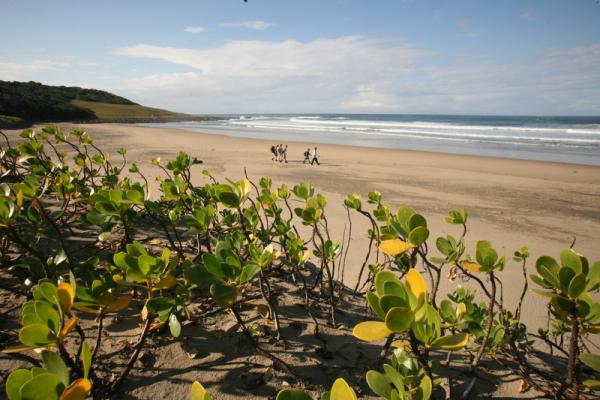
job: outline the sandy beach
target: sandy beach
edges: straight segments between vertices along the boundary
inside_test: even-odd
[[[513,252],[523,246],[528,246],[532,255],[528,270],[533,272],[536,257],[546,254],[558,258],[560,250],[569,247],[576,237],[574,248],[593,262],[600,259],[598,236],[600,232],[600,167],[508,159],[318,144],[321,166],[302,164],[303,153],[312,143],[289,143],[288,163],[273,163],[269,152],[270,142],[177,130],[112,124],[91,124],[83,126],[99,145],[113,153],[121,146],[128,148],[128,160],[137,163],[144,173],[154,177],[159,171],[150,165],[151,159],[157,157],[167,160],[183,150],[205,162],[197,167],[196,182],[202,183],[201,169],[208,169],[218,179],[229,178],[235,180],[243,178],[245,168],[251,179],[256,180],[263,176],[270,176],[276,185],[284,183],[292,185],[301,181],[309,181],[328,198],[327,213],[333,237],[340,240],[349,226],[343,200],[347,194],[356,193],[365,198],[369,191],[378,189],[393,211],[400,205],[408,205],[427,218],[433,239],[446,234],[459,235],[459,229],[444,222],[443,218],[451,208],[466,208],[469,213],[468,253],[474,254],[475,241],[483,239],[489,240],[510,261],[500,277],[504,283],[504,299],[511,307],[522,287],[522,272],[519,265],[510,260]],[[351,245],[347,260],[345,279],[346,285],[354,285],[368,245],[366,219],[354,213]],[[545,299],[530,293],[524,307],[528,325],[532,328],[539,327],[546,318]],[[462,283],[444,280],[444,291]]]
[[[600,232],[600,167],[543,162],[331,145],[318,145],[321,166],[302,164],[303,153],[312,143],[289,142],[288,164],[271,162],[270,142],[169,129],[112,124],[89,124],[82,126],[113,160],[118,160],[117,149],[127,147],[127,162],[135,162],[148,178],[160,175],[160,170],[151,165],[151,159],[159,157],[166,162],[182,150],[204,161],[202,165],[192,167],[195,184],[206,182],[201,170],[208,169],[218,179],[242,180],[245,169],[250,179],[256,181],[263,176],[271,176],[275,186],[307,181],[328,198],[326,212],[332,238],[341,241],[350,229],[343,201],[347,194],[356,193],[365,198],[369,191],[378,190],[394,213],[399,205],[409,205],[427,218],[430,230],[430,254],[435,256],[434,239],[447,234],[460,236],[460,228],[444,223],[443,218],[451,208],[465,208],[469,210],[467,253],[474,254],[475,241],[487,238],[509,261],[507,267],[498,275],[503,283],[501,295],[507,308],[515,305],[524,283],[520,265],[510,259],[514,250],[528,245],[532,256],[528,266],[530,273],[534,271],[535,258],[545,254],[558,258],[561,249],[566,248],[576,239],[574,248],[592,261],[600,259],[597,237]],[[281,382],[271,377],[272,370],[268,363],[247,364],[248,353],[240,352],[236,322],[226,317],[206,319],[203,324],[221,335],[216,349],[211,339],[213,334],[192,323],[185,330],[186,341],[166,340],[160,349],[150,350],[149,369],[142,362],[125,388],[136,398],[184,398],[188,391],[188,383],[200,377],[211,390],[229,399],[270,397]],[[332,369],[327,369],[318,350],[323,344],[314,338],[300,299],[291,284],[278,284],[276,290],[287,295],[280,298],[283,306],[300,308],[303,316],[284,319],[284,336],[295,339],[287,342],[291,348],[277,352],[288,362],[303,370],[306,378],[316,385],[327,384],[340,373],[335,365],[345,365],[344,370],[359,375],[365,371],[352,366],[375,359],[380,349],[355,340],[349,331],[357,322],[369,318],[362,298],[349,296],[342,307],[353,312],[340,313],[341,325],[337,328],[321,326],[328,338],[326,350],[335,356]],[[350,244],[343,283],[353,288],[368,246],[367,219],[353,212]],[[106,335],[113,338],[103,345],[103,352],[114,352],[127,337],[132,344],[139,333],[139,318],[135,313],[110,323]],[[529,292],[523,306],[523,320],[532,332],[546,324],[546,299]],[[499,396],[503,398],[520,398],[519,380],[498,378],[498,385],[480,384],[476,390],[477,396]],[[444,295],[460,284],[475,287],[468,281],[443,279],[440,295]],[[3,358],[0,369],[8,371],[22,366],[24,362]],[[247,381],[258,377],[268,383],[257,388]],[[191,359],[185,349],[187,344],[200,353]],[[9,136],[18,141],[18,131],[8,131]],[[64,131],[79,125],[61,124]],[[226,367],[212,369],[213,364],[219,366],[228,359]],[[90,319],[84,323],[91,330],[94,322]],[[348,359],[339,354],[353,354]],[[155,181],[153,193],[158,193]],[[370,209],[365,199],[363,207]],[[240,386],[252,391],[252,396]]]

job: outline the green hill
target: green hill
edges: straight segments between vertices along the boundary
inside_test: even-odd
[[[68,121],[87,122],[155,122],[185,120],[198,120],[213,119],[213,117],[197,116],[142,106],[124,98],[105,91],[77,87],[55,86],[44,85],[36,82],[16,82],[0,81],[0,128],[17,128],[38,122],[64,122]]]

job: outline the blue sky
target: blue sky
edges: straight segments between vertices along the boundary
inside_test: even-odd
[[[291,0],[141,1],[0,0],[1,19],[0,80],[34,80],[51,84],[78,85],[109,90],[143,104],[192,113],[338,112],[563,115],[600,115],[600,4],[595,0],[484,1],[438,0],[345,0],[333,1]]]

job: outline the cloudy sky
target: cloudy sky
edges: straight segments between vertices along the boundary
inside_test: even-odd
[[[203,1],[105,0],[101,1],[41,0],[0,0],[0,79],[92,87],[108,90],[146,105],[193,113],[283,113],[287,112],[485,114],[536,115],[600,115],[600,3],[596,0],[361,0],[225,0]]]

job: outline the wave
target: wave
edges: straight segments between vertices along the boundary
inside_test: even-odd
[[[512,126],[471,125],[419,121],[409,122],[354,120],[346,120],[342,122],[335,120],[312,120],[310,124],[345,127],[359,126],[370,127],[405,128],[413,129],[414,128],[431,128],[447,130],[491,131],[537,132],[556,133],[581,134],[590,135],[600,135],[600,128],[594,129],[564,128],[560,128]],[[293,117],[288,120],[295,123],[304,123],[300,117]]]

